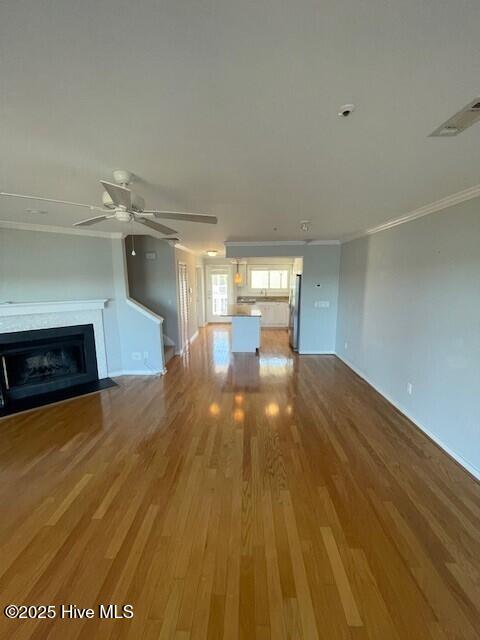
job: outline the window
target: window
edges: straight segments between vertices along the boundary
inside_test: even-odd
[[[289,288],[289,270],[286,268],[268,269],[264,268],[252,268],[250,271],[250,285],[251,289],[265,289],[284,290]]]

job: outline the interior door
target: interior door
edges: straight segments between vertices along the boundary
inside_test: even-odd
[[[232,301],[233,290],[232,281],[232,269],[228,266],[220,267],[208,265],[206,269],[207,277],[207,311],[206,315],[208,323],[223,322],[230,322],[229,318],[225,316]]]
[[[189,314],[188,278],[188,276],[186,264],[179,262],[178,265],[178,286],[179,308],[179,324],[180,344],[182,351],[188,346],[189,342],[188,322]]]
[[[205,298],[204,275],[204,271],[203,266],[196,266],[196,297],[197,319],[197,325],[199,328],[205,326]]]

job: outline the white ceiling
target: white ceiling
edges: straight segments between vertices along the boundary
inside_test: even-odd
[[[476,0],[228,0],[4,0],[0,4],[0,189],[92,203],[100,203],[99,178],[110,179],[112,168],[128,168],[143,179],[134,187],[146,198],[148,207],[189,209],[218,215],[218,226],[171,223],[181,233],[182,243],[198,251],[221,246],[224,240],[336,239],[359,232],[479,182],[480,124],[452,139],[427,138],[430,132],[480,92],[480,2]],[[67,226],[86,215],[81,209],[48,206],[48,215],[35,216],[24,211],[30,204],[0,198],[0,219]],[[336,116],[339,105],[354,101],[358,110],[343,121]],[[98,230],[126,230],[116,223],[103,223]],[[298,222],[311,219],[311,233],[302,233]]]

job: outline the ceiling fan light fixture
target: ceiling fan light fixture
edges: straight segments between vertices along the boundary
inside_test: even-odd
[[[217,253],[218,253],[217,250],[207,250],[207,252],[206,252],[209,257],[216,257]]]
[[[81,207],[101,214],[73,223],[74,227],[89,226],[112,219],[120,223],[139,223],[165,236],[175,237],[179,236],[177,231],[157,221],[157,219],[177,220],[187,222],[218,224],[216,216],[200,213],[177,211],[163,211],[151,209],[145,209],[145,202],[143,198],[128,188],[128,184],[133,180],[134,176],[129,172],[122,170],[116,170],[113,175],[115,183],[104,180],[99,180],[103,188],[102,199],[102,207],[94,205],[63,200],[40,196],[13,193],[0,191],[0,197],[8,197],[57,204],[70,207]],[[31,213],[43,213],[45,212],[31,209]]]

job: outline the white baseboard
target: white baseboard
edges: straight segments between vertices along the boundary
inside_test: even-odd
[[[480,482],[480,470],[465,459],[453,450],[427,428],[418,422],[418,420],[411,415],[408,410],[381,389],[372,381],[368,377],[364,372],[359,369],[351,362],[339,354],[334,354],[347,366],[355,372],[360,377],[364,380],[389,402],[442,449]]]
[[[168,336],[165,334],[163,334],[163,335],[164,346],[175,346],[175,342]]]
[[[198,338],[199,334],[198,329],[188,340],[188,344],[190,345]],[[178,356],[182,356],[185,350],[185,348],[180,348],[182,349],[176,349],[175,351],[175,355]]]
[[[298,353],[300,355],[336,355],[336,351],[328,351],[308,350],[299,350]]]
[[[156,371],[149,369],[143,370],[127,370],[109,371],[108,374],[109,377],[130,376],[153,376],[164,375],[167,371],[166,369],[162,370]]]

